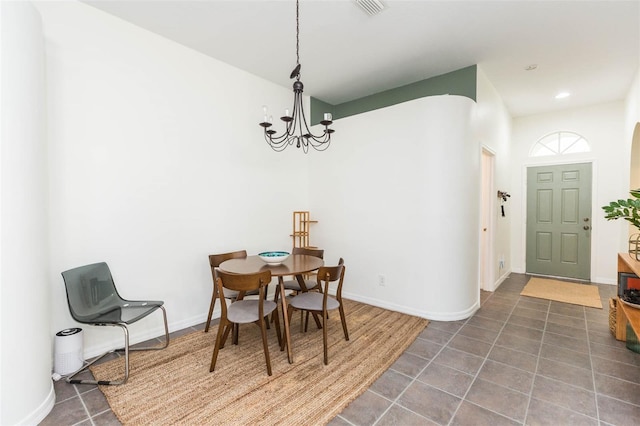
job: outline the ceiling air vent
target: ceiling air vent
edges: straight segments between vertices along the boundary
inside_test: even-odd
[[[376,0],[355,0],[355,3],[364,11],[369,15],[373,16],[377,14],[382,11],[385,7],[380,1]]]

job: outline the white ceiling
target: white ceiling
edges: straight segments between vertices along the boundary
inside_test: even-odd
[[[627,93],[640,65],[640,0],[615,1],[553,0],[470,1],[382,0],[387,9],[372,17],[363,12],[352,0],[300,0],[300,47],[301,79],[305,84],[305,93],[333,104],[340,103],[473,65],[478,64],[500,94],[514,117],[623,99]],[[88,4],[217,59],[286,87],[290,86],[289,74],[295,65],[295,2],[291,0],[128,0],[86,0]],[[560,91],[569,91],[571,96],[560,101],[553,98]],[[537,64],[537,70],[524,71],[529,64]]]

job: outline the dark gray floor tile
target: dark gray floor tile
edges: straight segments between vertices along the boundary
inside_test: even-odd
[[[561,425],[584,426],[598,426],[598,420],[556,405],[546,401],[539,400],[534,398],[530,402],[526,420],[526,424],[532,426],[543,425],[554,426]]]
[[[340,414],[340,416],[355,425],[371,425],[381,417],[386,410],[391,404],[391,402],[384,398],[370,391],[366,391],[349,404]]]
[[[534,309],[530,309],[518,306],[513,310],[513,315],[515,316],[532,319],[543,321],[545,321],[548,315],[547,311],[538,310]]]
[[[54,382],[54,390],[56,398],[56,404],[70,398],[79,396],[74,385],[67,383],[64,379]]]
[[[487,360],[481,369],[477,377],[478,378],[524,393],[528,395],[531,392],[533,383],[534,375],[533,373],[522,370],[497,362],[491,360]]]
[[[541,343],[544,332],[542,329],[536,329],[514,324],[508,322],[502,330],[502,333],[509,334],[532,340],[540,341]]]
[[[541,376],[536,376],[532,393],[532,397],[544,401],[557,405],[593,418],[597,418],[596,402],[595,393],[593,392]]]
[[[522,326],[539,330],[544,330],[547,323],[543,320],[538,320],[530,318],[515,316],[517,315],[513,315],[508,318],[507,324],[512,324]]]
[[[327,426],[352,426],[352,423],[343,418],[339,415],[335,417],[332,420],[327,423]]]
[[[115,415],[111,410],[109,410],[92,417],[93,424],[96,426],[120,426],[121,424]]]
[[[465,395],[474,379],[474,376],[465,373],[443,365],[435,363],[431,363],[422,374],[418,376],[418,380],[439,389],[459,397],[463,397]]]
[[[80,422],[89,418],[88,414],[85,409],[79,397],[71,398],[59,403],[55,404],[52,410],[49,414],[38,426],[49,426],[72,425]]]
[[[586,326],[582,328],[577,328],[557,323],[547,322],[546,325],[545,331],[557,334],[575,338],[582,339],[586,339],[587,335]]]
[[[477,311],[475,315],[485,318],[491,319],[504,322],[508,319],[510,315],[510,311],[505,310],[493,309],[486,309],[482,308]]]
[[[588,336],[590,344],[595,344],[614,347],[614,348],[623,347],[625,346],[623,342],[616,341],[614,335],[612,335],[607,326],[607,330],[602,332],[596,331],[589,329]]]
[[[428,326],[442,331],[451,333],[455,333],[464,325],[465,321],[453,321],[449,322],[437,321],[430,321]]]
[[[400,425],[405,426],[437,426],[438,424],[405,408],[395,404],[394,403],[376,424],[376,426],[396,426]]]
[[[447,343],[453,336],[453,333],[446,332],[429,326],[427,326],[419,336],[419,338],[443,345]]]
[[[484,342],[459,334],[457,334],[451,341],[448,345],[449,348],[457,349],[480,357],[484,358],[491,349],[492,345],[489,343]]]
[[[411,384],[405,392],[399,399],[397,403],[406,408],[439,424],[448,424],[461,401],[460,398],[454,396],[429,386],[418,381]]]
[[[549,313],[553,314],[557,314],[565,316],[574,317],[584,320],[585,316],[585,307],[578,305],[574,305],[560,302],[556,302],[552,301],[549,308]]]
[[[579,329],[586,330],[586,320],[583,318],[578,318],[562,315],[551,313],[550,312],[547,320],[549,323],[556,324],[563,326]]]
[[[406,375],[414,379],[424,368],[430,361],[424,358],[411,354],[405,352],[392,364],[390,368],[396,371]]]
[[[613,345],[602,345],[597,343],[593,343],[590,345],[591,349],[591,354],[596,357],[628,364],[636,366],[640,366],[640,355],[626,348],[625,343],[616,341]]]
[[[503,426],[521,425],[521,423],[505,417],[481,407],[467,401],[463,401],[450,424],[452,426],[475,426],[480,425]]]
[[[542,344],[540,355],[541,357],[558,361],[582,368],[591,369],[591,361],[588,353],[577,352],[566,348],[546,344]]]
[[[593,357],[593,368],[594,372],[611,376],[635,383],[640,384],[640,369],[636,366],[611,360],[609,360],[597,357]]]
[[[371,390],[391,400],[395,400],[406,388],[410,384],[413,379],[410,378],[393,370],[387,370],[371,385],[370,390]]]
[[[579,339],[567,336],[565,336],[549,332],[544,334],[543,342],[544,344],[561,346],[572,350],[585,353],[589,351],[589,347],[587,339]]]
[[[597,321],[588,319],[587,322],[587,329],[589,333],[594,333],[611,334],[609,327],[608,320],[603,320]]]
[[[521,422],[524,421],[529,397],[528,395],[482,379],[478,378],[472,385],[465,399],[479,406]]]
[[[427,359],[431,359],[437,355],[441,351],[443,346],[439,344],[427,340],[421,339],[417,339],[407,348],[406,352],[414,354]]]
[[[593,375],[591,370],[577,367],[561,362],[543,358],[539,359],[537,374],[553,379],[561,381],[567,384],[574,385],[590,391],[594,391]]]
[[[538,340],[532,340],[511,334],[505,333],[501,333],[497,340],[495,344],[499,346],[505,347],[514,350],[527,353],[533,355],[538,356],[540,350],[541,342]]]
[[[535,372],[537,363],[537,356],[510,349],[505,347],[495,346],[490,353],[488,357],[489,359],[530,372]]]
[[[499,331],[503,328],[504,322],[481,317],[477,316],[474,316],[467,321],[466,325],[470,325],[484,329],[488,330]]]
[[[604,396],[598,396],[598,407],[600,420],[608,424],[622,426],[634,426],[638,424],[638,419],[640,419],[640,406],[634,405],[615,399]]]
[[[461,328],[456,337],[461,336],[466,336],[478,340],[491,344],[494,342],[499,333],[499,329],[495,330],[478,327],[468,323]]]
[[[432,361],[434,362],[443,365],[474,375],[478,372],[483,362],[483,358],[447,347]]]
[[[636,383],[631,382],[617,378],[596,373],[595,376],[596,391],[600,394],[602,394],[627,402],[640,406],[640,385]]]
[[[94,390],[82,394],[82,399],[90,415],[91,416],[111,409],[104,394],[98,389],[92,389]]]
[[[551,303],[547,300],[523,297],[517,302],[517,308],[523,308],[541,311],[547,312]]]

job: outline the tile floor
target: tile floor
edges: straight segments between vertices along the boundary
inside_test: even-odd
[[[495,293],[482,292],[482,307],[474,316],[466,320],[451,322],[432,321],[420,336],[391,367],[364,393],[332,420],[331,425],[539,425],[635,425],[640,423],[640,355],[631,351],[611,336],[608,326],[608,301],[616,292],[615,286],[599,285],[604,310],[596,309],[525,297],[519,295],[530,276],[512,273]],[[70,385],[62,381],[55,383],[56,405],[41,425],[119,425],[99,388],[88,385]],[[203,328],[193,327],[173,334],[179,335]]]

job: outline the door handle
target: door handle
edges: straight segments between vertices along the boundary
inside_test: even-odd
[[[583,219],[584,222],[588,222],[589,220],[589,218],[587,217]]]
[[[584,225],[583,228],[584,230],[588,230],[591,228],[587,225]]]

